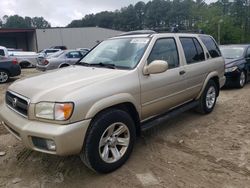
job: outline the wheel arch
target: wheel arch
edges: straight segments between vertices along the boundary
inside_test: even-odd
[[[66,63],[61,63],[58,67],[60,68],[70,66],[70,64]]]
[[[201,96],[206,87],[206,86],[209,81],[209,80],[213,80],[215,83],[217,87],[217,97],[219,96],[220,90],[220,86],[219,77],[217,72],[210,72],[212,73],[208,74],[204,82],[201,90],[199,94],[196,98],[197,99],[199,99]]]
[[[137,104],[136,106],[136,101],[131,95],[127,94],[123,93],[125,94],[120,94],[115,96],[111,96],[107,98],[101,100],[95,103],[90,109],[87,113],[85,118],[88,119],[92,119],[92,121],[100,114],[108,110],[113,109],[119,109],[124,111],[128,113],[132,118],[133,119],[136,126],[136,132],[138,136],[140,133],[140,109]]]
[[[18,64],[22,67],[26,67],[22,65],[24,65],[28,66],[33,65],[32,62],[26,59],[20,59],[22,60],[18,60]]]

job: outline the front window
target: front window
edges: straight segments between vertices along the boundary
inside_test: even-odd
[[[104,41],[101,43],[86,55],[79,63],[86,63],[90,65],[93,64],[111,64],[117,68],[121,68],[130,69],[136,67],[142,57],[145,50],[150,39],[148,38],[141,38],[137,37],[139,38],[126,38],[112,39]]]
[[[227,59],[234,59],[238,58],[243,57],[244,51],[245,50],[244,47],[221,47],[220,49],[223,57]]]

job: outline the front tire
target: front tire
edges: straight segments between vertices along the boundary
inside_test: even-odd
[[[114,171],[125,163],[129,157],[132,151],[136,137],[135,124],[130,116],[127,112],[121,110],[115,109],[105,111],[95,117],[89,128],[87,132],[85,141],[83,149],[80,155],[83,162],[91,169],[97,172],[102,173],[106,173]]]
[[[199,106],[197,107],[197,111],[203,114],[207,114],[212,112],[216,103],[218,94],[219,87],[218,89],[216,84],[213,80],[209,80],[199,100]]]
[[[245,86],[247,78],[246,80],[246,73],[243,71],[241,71],[240,75],[237,80],[237,87],[239,88],[243,88]]]
[[[0,85],[2,83],[6,83],[9,79],[9,73],[7,71],[3,70],[0,69]]]

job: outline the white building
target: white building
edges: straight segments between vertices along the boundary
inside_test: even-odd
[[[43,49],[48,48],[52,46],[65,46],[69,49],[80,48],[91,48],[101,41],[108,38],[121,34],[123,32],[114,30],[96,27],[85,27],[81,28],[59,28],[37,29],[0,29],[0,46],[5,46],[8,48],[12,48],[21,49],[29,51],[39,51]]]

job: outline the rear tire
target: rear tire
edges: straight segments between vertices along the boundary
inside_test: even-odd
[[[7,71],[0,69],[0,84],[5,83],[9,80],[9,73]]]
[[[207,114],[212,112],[216,103],[218,94],[218,89],[216,84],[213,80],[209,80],[199,100],[199,105],[196,110],[199,112],[203,114]]]
[[[28,62],[20,62],[20,64],[19,64],[21,68],[26,68],[30,66],[31,64]]]
[[[102,173],[108,173],[114,171],[125,163],[129,157],[133,149],[134,144],[136,136],[135,124],[130,116],[127,112],[120,110],[116,109],[112,109],[103,112],[98,115],[93,120],[87,132],[83,149],[81,153],[80,152],[80,157],[85,164],[91,169],[97,172]]]

